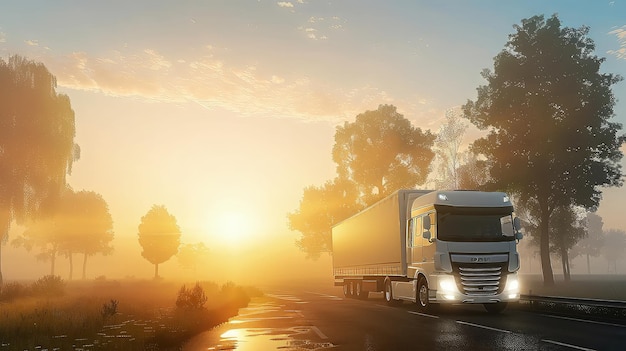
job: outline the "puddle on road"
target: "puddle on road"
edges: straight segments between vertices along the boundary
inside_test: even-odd
[[[293,338],[296,336],[306,334],[312,331],[312,327],[294,327],[285,329],[271,328],[253,328],[231,329],[222,334],[220,342],[217,346],[208,348],[207,350],[223,351],[230,350],[246,351],[269,350],[299,351],[304,350],[309,351],[329,349],[334,347],[333,343],[325,342],[314,342],[310,340]]]

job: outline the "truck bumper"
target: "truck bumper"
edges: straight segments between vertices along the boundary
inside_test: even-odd
[[[518,277],[516,273],[512,273],[508,275],[506,285],[501,293],[486,295],[488,294],[467,294],[460,291],[457,286],[452,275],[443,274],[430,276],[430,286],[433,286],[430,290],[429,299],[430,303],[448,303],[452,304],[467,303],[474,303],[478,304],[504,302],[517,302],[520,298]]]

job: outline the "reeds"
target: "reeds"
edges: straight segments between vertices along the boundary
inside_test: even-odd
[[[220,288],[215,283],[197,283],[196,293],[203,297],[204,304],[198,308],[176,308],[177,294],[188,290],[178,288],[177,284],[160,281],[112,281],[100,280],[93,282],[73,282],[54,294],[36,294],[27,285],[16,283],[5,284],[0,295],[0,350],[177,350],[183,342],[190,337],[225,321],[237,314],[238,308],[248,305],[250,292],[229,283]]]

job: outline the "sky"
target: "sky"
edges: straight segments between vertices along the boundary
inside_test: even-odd
[[[76,141],[81,147],[81,156],[67,180],[74,189],[96,191],[108,202],[114,223],[116,253],[110,258],[93,257],[89,275],[150,277],[154,268],[140,256],[136,226],[153,204],[164,205],[179,220],[183,243],[205,242],[218,262],[230,262],[219,271],[244,277],[264,266],[266,271],[278,271],[286,265],[308,269],[319,267],[330,276],[329,257],[310,263],[293,245],[299,234],[288,229],[286,214],[297,209],[304,187],[322,184],[336,175],[331,153],[336,125],[353,121],[357,114],[391,103],[415,126],[437,132],[447,111],[476,98],[476,88],[485,83],[480,74],[484,68],[493,69],[493,58],[502,50],[516,24],[531,16],[557,14],[565,27],[589,26],[598,56],[606,58],[601,71],[626,76],[626,0],[604,1],[499,1],[324,1],[302,0],[278,1],[253,0],[193,1],[3,1],[0,5],[0,58],[17,54],[42,63],[57,77],[57,91],[68,95],[76,115]],[[34,259],[33,253],[6,245],[3,249],[3,272],[6,279],[42,276],[49,266]],[[626,229],[622,216],[626,189],[606,189],[599,210],[606,227]],[[620,82],[613,90],[618,100],[614,121],[626,124],[626,82]],[[174,258],[160,268],[162,275],[176,274]],[[282,263],[258,265],[269,257],[282,257]],[[10,235],[20,235],[16,225]],[[473,141],[471,131],[465,143]]]

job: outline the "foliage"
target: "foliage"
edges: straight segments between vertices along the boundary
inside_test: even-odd
[[[187,289],[185,285],[182,286],[178,294],[176,302],[176,307],[180,309],[202,309],[207,301],[207,297],[203,289],[198,282],[194,287]]]
[[[356,120],[352,122],[345,122],[342,126],[338,126],[335,135],[335,144],[332,151],[333,160],[337,165],[337,172],[340,178],[350,180],[354,182],[366,205],[372,204],[399,189],[408,188],[413,188],[417,185],[424,183],[428,174],[430,163],[434,156],[431,148],[435,138],[429,131],[424,132],[418,127],[413,127],[408,119],[396,111],[396,107],[391,105],[380,105],[376,111],[367,111],[356,116]]]
[[[438,178],[436,182],[436,189],[460,189],[461,179],[461,167],[465,155],[460,150],[462,141],[468,126],[461,118],[461,115],[454,113],[454,111],[447,111],[445,116],[446,121],[441,127],[436,137],[434,144],[435,156],[438,172]]]
[[[59,296],[64,294],[65,290],[65,283],[60,276],[50,275],[46,275],[38,280],[32,284],[31,289],[33,295],[40,296]]]
[[[181,232],[175,217],[169,213],[165,207],[154,205],[141,219],[139,227],[139,242],[143,249],[142,256],[151,263],[155,265],[155,278],[159,278],[158,271],[158,265],[168,260],[173,256],[177,254],[180,243]]]
[[[551,221],[550,236],[553,238],[551,247],[551,251],[555,253],[561,258],[564,277],[565,281],[570,281],[570,259],[576,258],[569,252],[579,240],[586,236],[586,225],[584,217],[581,216],[584,212],[571,207],[560,207],[554,210],[549,221]]]
[[[113,251],[110,244],[113,239],[113,223],[106,201],[98,193],[87,191],[74,192],[69,186],[62,192],[56,209],[47,217],[34,221],[29,221],[26,229],[21,236],[11,241],[14,246],[23,246],[29,251],[34,247],[38,247],[40,251],[38,258],[47,261],[51,261],[51,274],[55,275],[55,260],[58,254],[64,254],[69,257],[76,252],[84,253],[85,257],[83,264],[83,279],[85,278],[87,257],[98,253],[107,254]],[[72,278],[72,270],[70,270],[70,281]]]
[[[347,122],[337,127],[332,155],[333,160],[337,165],[337,177],[321,186],[310,186],[305,188],[298,209],[288,215],[289,228],[302,234],[295,244],[307,254],[307,258],[317,259],[324,252],[332,252],[331,228],[336,223],[351,216],[363,208],[402,188],[412,188],[425,181],[434,154],[431,150],[435,137],[431,133],[412,126],[409,120],[397,112],[395,106],[381,104],[378,109],[359,114],[354,122]]]
[[[0,293],[0,301],[6,302],[10,302],[18,298],[28,295],[30,292],[28,286],[18,282],[10,282],[3,284]]]
[[[101,314],[104,320],[105,320],[116,315],[118,312],[117,310],[119,302],[120,301],[112,299],[107,303],[103,304],[101,311]]]
[[[624,230],[616,229],[608,229],[604,234],[605,240],[603,245],[602,250],[603,255],[607,261],[608,265],[608,269],[609,273],[617,273],[617,260],[623,258],[626,251],[626,233]]]
[[[621,125],[610,121],[616,101],[610,87],[621,80],[620,76],[599,72],[603,59],[592,54],[596,46],[587,36],[589,28],[561,28],[560,20],[555,15],[546,21],[542,15],[522,20],[522,25],[515,25],[516,33],[510,35],[506,48],[494,58],[494,72],[486,70],[482,74],[489,84],[479,87],[477,101],[469,101],[463,107],[465,115],[479,128],[488,130],[488,135],[475,141],[472,146],[474,151],[486,157],[490,176],[488,188],[506,190],[537,206],[544,282],[551,285],[554,281],[549,256],[549,222],[552,212],[562,206],[580,206],[588,210],[596,207],[601,197],[601,186],[621,186],[620,145],[626,140],[620,133]]]
[[[209,255],[209,250],[204,243],[200,242],[195,244],[185,244],[181,246],[179,251],[177,255],[178,261],[181,266],[186,269],[191,269],[196,270],[198,265]]]
[[[304,189],[303,196],[298,209],[294,212],[288,214],[288,222],[290,230],[296,230],[302,233],[301,237],[296,243],[299,248],[307,254],[307,258],[316,259],[324,252],[332,252],[331,228],[335,224],[349,217],[362,208],[358,201],[358,194],[354,183],[345,179],[338,178],[327,182],[321,187],[310,186]]]
[[[28,60],[20,56],[12,56],[6,61],[0,59],[0,151],[0,228],[0,245],[6,242],[10,224],[14,219],[21,223],[25,220],[36,216],[54,207],[54,199],[65,185],[66,175],[71,170],[72,164],[79,156],[79,147],[74,143],[75,129],[75,117],[68,96],[56,92],[56,79],[43,64]],[[0,268],[0,286],[2,283],[2,276]]]
[[[590,257],[597,257],[601,254],[601,249],[604,244],[603,222],[601,217],[595,213],[588,213],[586,220],[587,233],[571,250],[576,254],[586,256],[587,269],[587,273],[591,274]]]
[[[3,304],[0,322],[0,342],[13,350],[53,349],[60,350],[86,349],[93,350],[129,350],[180,349],[181,345],[192,336],[226,321],[237,314],[238,308],[247,306],[246,300],[234,301],[214,283],[202,283],[209,299],[206,308],[199,310],[183,310],[167,308],[173,305],[178,289],[177,284],[158,281],[84,281],[68,282],[64,296],[33,296],[29,293],[15,299],[9,304]],[[104,305],[108,316],[114,316],[114,325],[109,318],[103,318]],[[236,290],[243,289],[234,285],[232,289]],[[102,306],[102,301],[110,301]]]

